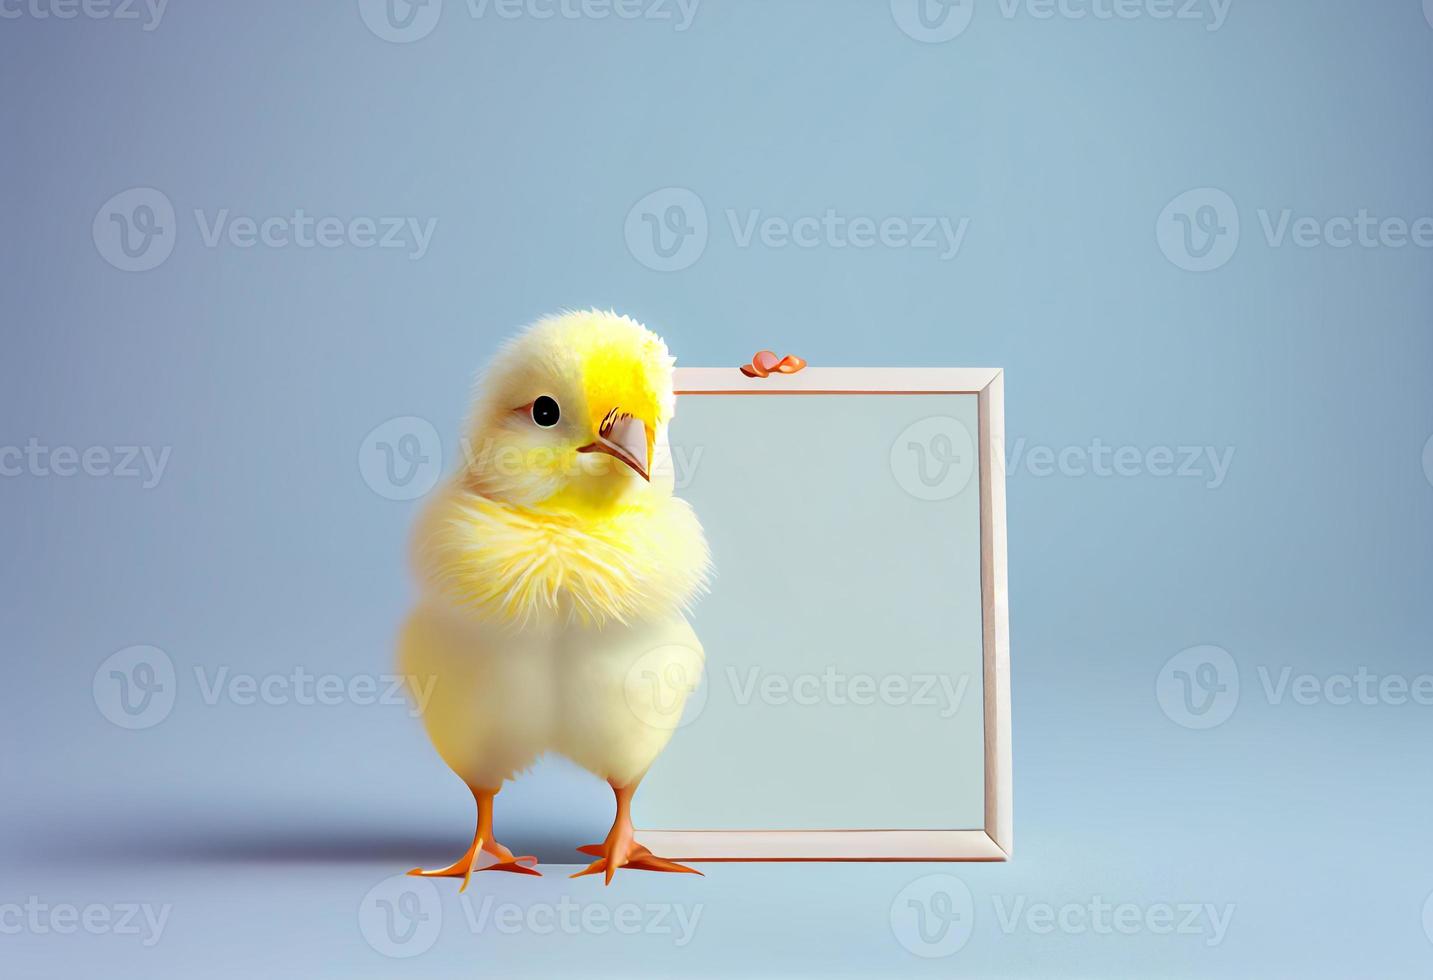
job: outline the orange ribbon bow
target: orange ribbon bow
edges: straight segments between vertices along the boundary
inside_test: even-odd
[[[772,373],[793,374],[803,369],[807,363],[803,358],[789,354],[779,358],[772,350],[760,350],[752,357],[751,362],[740,367],[740,371],[747,377],[766,378]]]

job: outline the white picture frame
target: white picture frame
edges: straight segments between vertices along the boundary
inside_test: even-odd
[[[820,830],[682,830],[638,828],[638,838],[655,852],[682,861],[1006,861],[1013,853],[1009,646],[1005,477],[1003,371],[986,368],[815,368],[792,374],[773,373],[767,378],[748,377],[735,368],[677,368],[674,382],[678,398],[688,395],[797,396],[817,394],[960,394],[977,396],[979,427],[977,444],[980,502],[980,566],[982,625],[984,773],[984,824],[983,828]]]

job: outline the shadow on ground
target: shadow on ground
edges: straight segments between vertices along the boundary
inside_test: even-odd
[[[67,864],[185,863],[298,864],[352,864],[385,863],[403,867],[447,865],[462,854],[471,838],[456,828],[453,834],[377,832],[370,828],[339,828],[279,827],[268,829],[220,828],[202,836],[190,831],[171,833],[158,828],[152,836],[135,833],[87,837],[83,833],[70,835],[61,847],[48,835],[25,848],[22,859]],[[541,864],[576,864],[591,860],[575,851],[578,846],[600,840],[603,833],[559,837],[547,830],[543,835],[504,834],[499,838],[516,853],[535,855]]]

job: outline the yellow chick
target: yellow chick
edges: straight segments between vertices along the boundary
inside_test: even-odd
[[[617,868],[701,873],[653,855],[633,839],[631,801],[639,782],[670,739],[687,695],[699,676],[703,649],[683,613],[707,582],[710,552],[692,508],[674,495],[666,432],[674,411],[672,360],[662,339],[628,317],[588,310],[540,320],[504,346],[480,381],[469,427],[465,465],[429,501],[416,527],[413,553],[422,596],[400,633],[398,662],[402,674],[434,682],[423,720],[437,752],[471,790],[477,802],[477,829],[469,851],[448,867],[409,874],[469,878],[475,869],[537,874],[535,857],[516,857],[493,837],[493,800],[503,785],[546,752],[559,752],[609,783],[616,795],[616,818],[604,843],[578,849],[599,858],[575,876],[604,872],[609,884]]]

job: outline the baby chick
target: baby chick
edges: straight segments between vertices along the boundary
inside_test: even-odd
[[[627,317],[589,310],[540,320],[502,348],[480,382],[469,428],[466,463],[429,501],[417,525],[413,552],[422,595],[400,634],[398,663],[402,674],[435,681],[423,720],[437,752],[472,791],[478,806],[477,830],[468,852],[447,868],[409,872],[421,876],[462,876],[484,869],[536,874],[536,858],[515,856],[493,838],[492,801],[504,784],[546,752],[559,752],[609,783],[616,796],[616,818],[604,843],[579,849],[599,858],[577,876],[603,872],[608,883],[618,868],[701,873],[653,855],[634,840],[630,809],[636,787],[671,737],[687,695],[698,679],[703,653],[683,611],[706,584],[710,553],[692,508],[673,495],[673,474],[653,461],[669,458],[666,430],[674,411],[672,360],[662,339]]]

